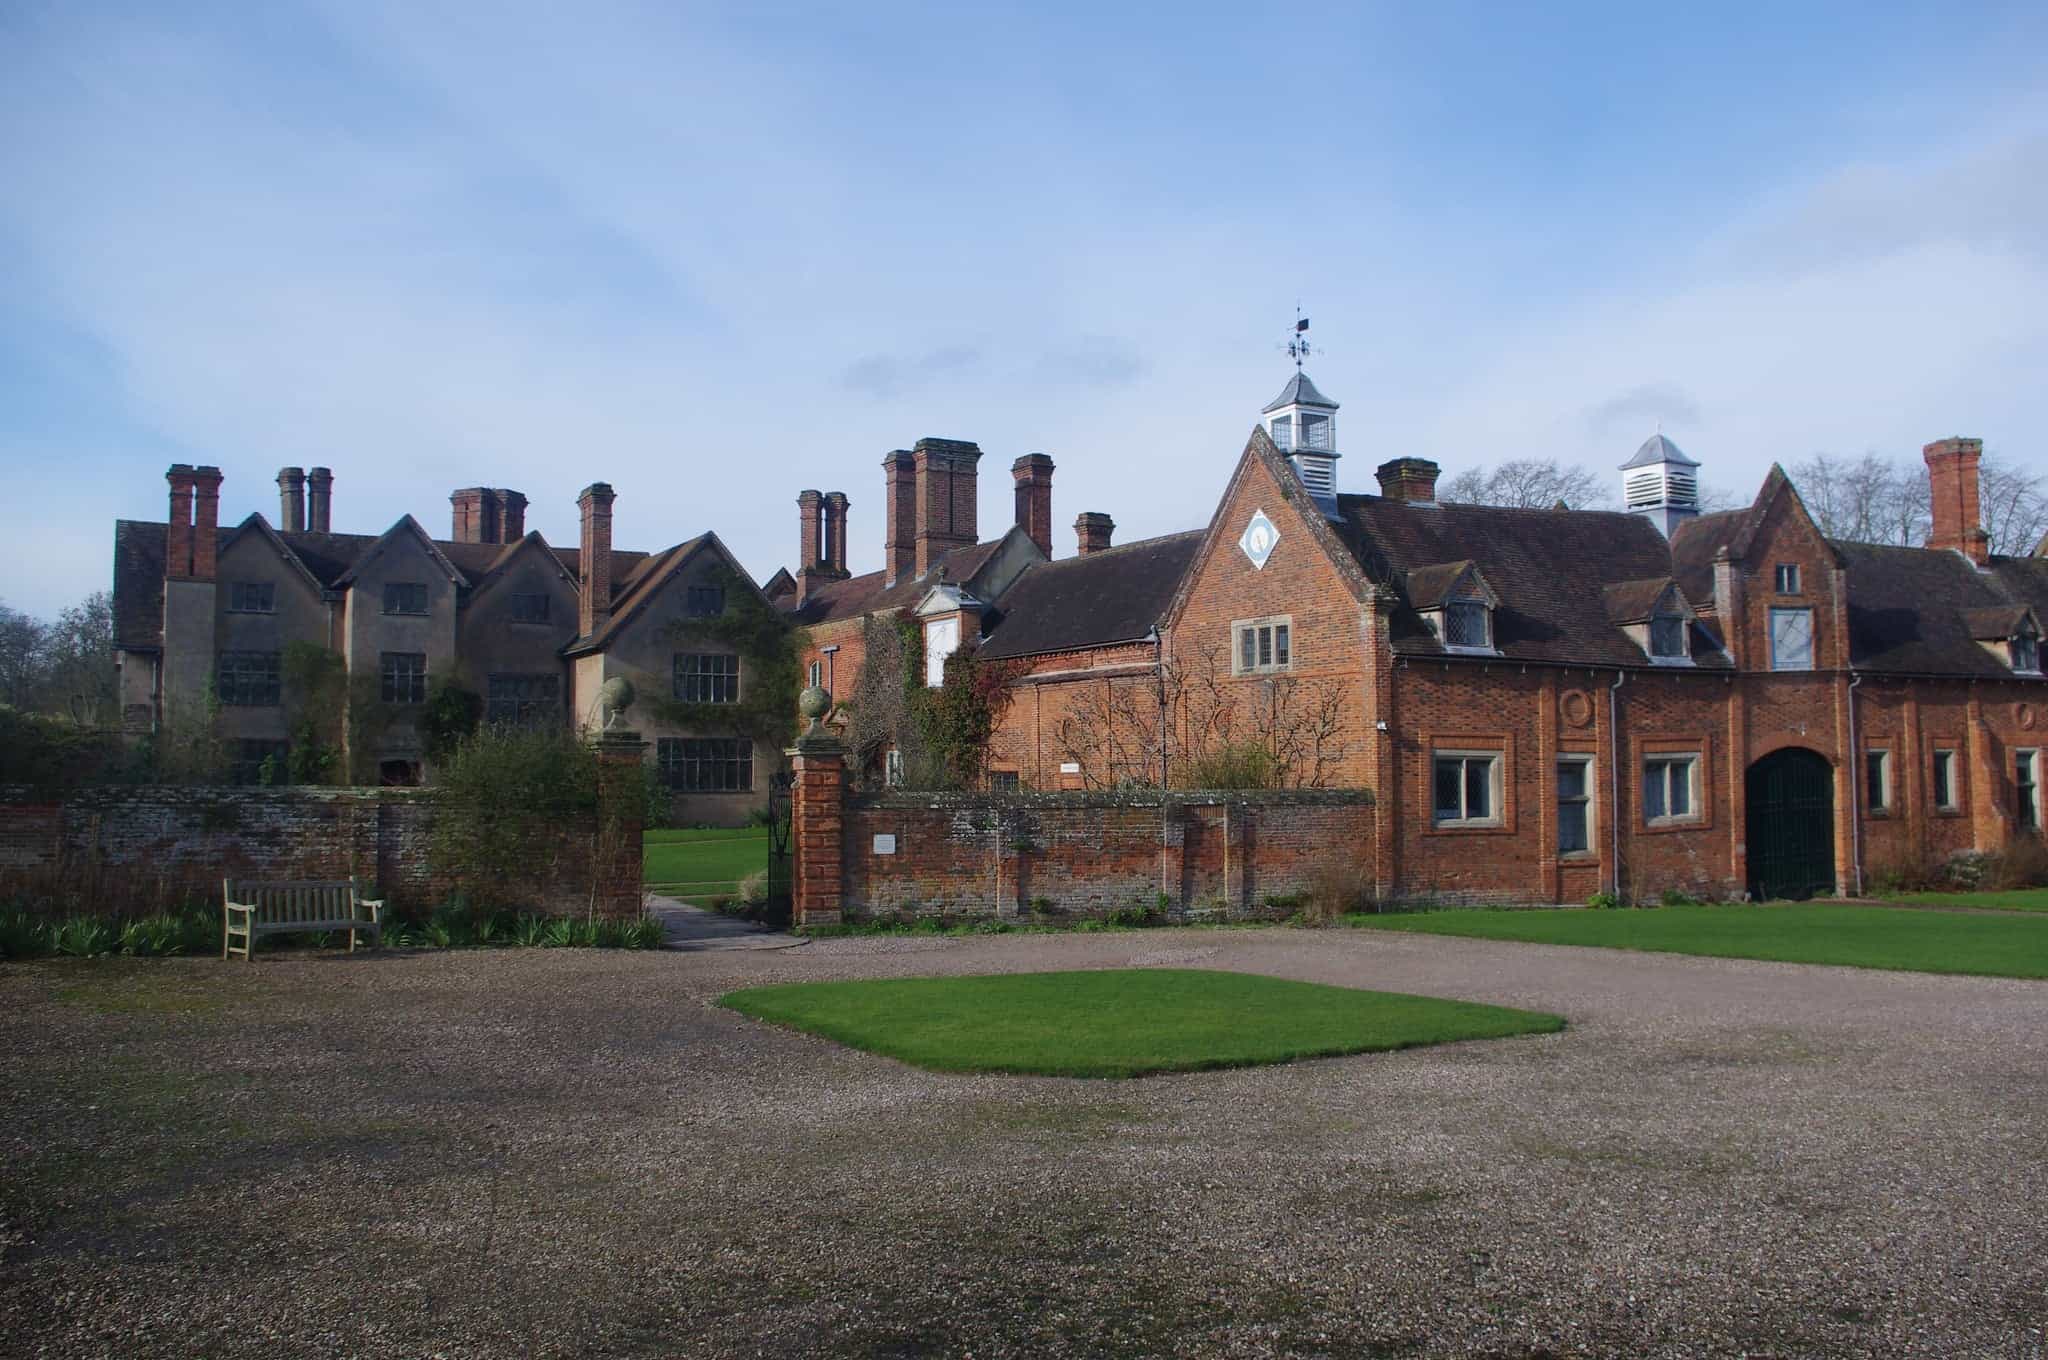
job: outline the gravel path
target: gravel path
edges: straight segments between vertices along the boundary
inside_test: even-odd
[[[1877,973],[1365,932],[1212,930],[1059,936],[825,939],[791,950],[467,952],[1,966],[0,1354],[129,1356],[942,1356],[2042,1356],[2048,1345],[2048,984]],[[935,1075],[749,1021],[710,1004],[726,989],[765,981],[1129,965],[1214,966],[1557,1010],[1573,1022],[1563,1034],[1273,1067],[1115,1082]]]

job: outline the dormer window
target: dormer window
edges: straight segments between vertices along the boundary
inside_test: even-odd
[[[2008,640],[2011,669],[2016,672],[2034,674],[2040,673],[2039,638],[2030,624],[2023,624],[2020,630]]]
[[[1685,620],[1677,616],[1660,616],[1650,620],[1650,651],[1653,658],[1664,659],[1682,659],[1688,655]]]
[[[1444,617],[1442,640],[1446,646],[1490,650],[1492,646],[1490,611],[1484,603],[1460,601],[1447,604],[1443,612]]]
[[[2034,610],[2026,605],[1964,610],[1963,618],[1972,636],[1990,656],[2003,663],[2015,674],[2034,676],[2041,674],[2040,653],[2040,626]]]

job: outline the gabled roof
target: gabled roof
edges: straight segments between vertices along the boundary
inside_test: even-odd
[[[161,648],[167,524],[160,521],[116,520],[113,597],[115,646],[122,650],[150,652]],[[323,591],[342,588],[369,551],[386,536],[278,531],[256,514],[235,528],[216,528],[216,543],[224,549],[256,519]],[[509,558],[518,545],[430,541],[430,547],[464,579],[480,580]],[[651,556],[639,551],[612,551],[613,599],[617,602]],[[547,549],[572,580],[580,580],[580,551],[551,548]]]
[[[553,551],[538,530],[533,530],[520,539],[506,545],[491,545],[498,548],[496,555],[481,572],[473,573],[473,596],[483,594],[505,577],[509,568],[522,553],[531,550],[539,553],[545,563],[574,588],[579,585],[577,578]]]
[[[709,531],[660,553],[650,555],[633,569],[627,588],[614,591],[612,614],[593,634],[576,638],[564,647],[563,655],[577,655],[604,649],[639,617],[664,586],[692,561],[707,551],[717,555],[747,589],[754,592],[769,608],[774,608],[715,533]]]
[[[2039,626],[2028,605],[2007,605],[1973,608],[1962,611],[1965,624],[1972,638],[1981,641],[2003,641],[2020,635],[2023,629],[2031,625],[2033,632],[2038,633]]]
[[[410,514],[404,514],[389,530],[377,537],[333,583],[337,588],[349,585],[372,560],[389,545],[409,537],[419,544],[431,559],[458,588],[469,586],[468,578],[457,567]]]
[[[1693,612],[1683,593],[1671,577],[1660,577],[1606,585],[1602,590],[1609,621],[1616,624],[1644,623],[1654,615],[1668,595],[1676,594],[1677,614],[1690,618]]]
[[[1303,371],[1298,370],[1276,398],[1262,409],[1262,414],[1270,414],[1291,405],[1311,406],[1334,411],[1339,408],[1337,403],[1331,401],[1321,393]]]
[[[1203,530],[1190,530],[1028,567],[1002,599],[1003,612],[978,654],[991,659],[1013,658],[1141,640],[1161,619],[1204,538]]]
[[[217,539],[217,558],[245,536],[255,536],[267,542],[287,567],[296,573],[317,593],[323,589],[322,583],[278,533],[259,512],[252,512],[242,523]]]
[[[1680,451],[1677,446],[1659,432],[1644,442],[1630,460],[1620,466],[1624,471],[1646,466],[1668,463],[1697,468],[1700,464]]]
[[[1463,559],[1454,562],[1428,565],[1407,571],[1405,586],[1407,598],[1416,610],[1438,609],[1456,599],[1480,598],[1490,607],[1498,606],[1498,597],[1470,559]],[[1459,590],[1469,582],[1466,590]]]

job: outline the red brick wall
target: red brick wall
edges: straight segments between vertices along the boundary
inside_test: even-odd
[[[159,909],[189,899],[217,902],[225,878],[354,878],[408,913],[443,901],[449,887],[429,865],[434,807],[432,790],[367,788],[283,788],[124,786],[80,791],[58,806],[32,802],[26,789],[0,789],[0,879],[33,884],[85,908],[130,913]],[[532,904],[568,912],[588,909],[597,820],[592,816],[564,820],[559,874],[536,889]],[[601,897],[637,912],[640,899],[637,823],[631,829],[635,853],[606,857],[599,869]]]
[[[1000,795],[896,793],[848,798],[844,816],[843,911],[848,920],[928,915],[1099,917],[1120,909],[1158,909],[1162,893],[1175,916],[1232,918],[1288,914],[1319,864],[1351,847],[1372,845],[1374,810],[1369,796],[1355,790],[1173,796],[1163,809],[1157,792]],[[894,837],[894,852],[878,854],[876,837]]]

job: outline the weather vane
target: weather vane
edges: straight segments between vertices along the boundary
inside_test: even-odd
[[[1309,319],[1301,314],[1300,306],[1297,302],[1295,323],[1287,341],[1283,347],[1285,352],[1296,362],[1297,371],[1301,369],[1306,358],[1314,353],[1307,336],[1310,324]]]

